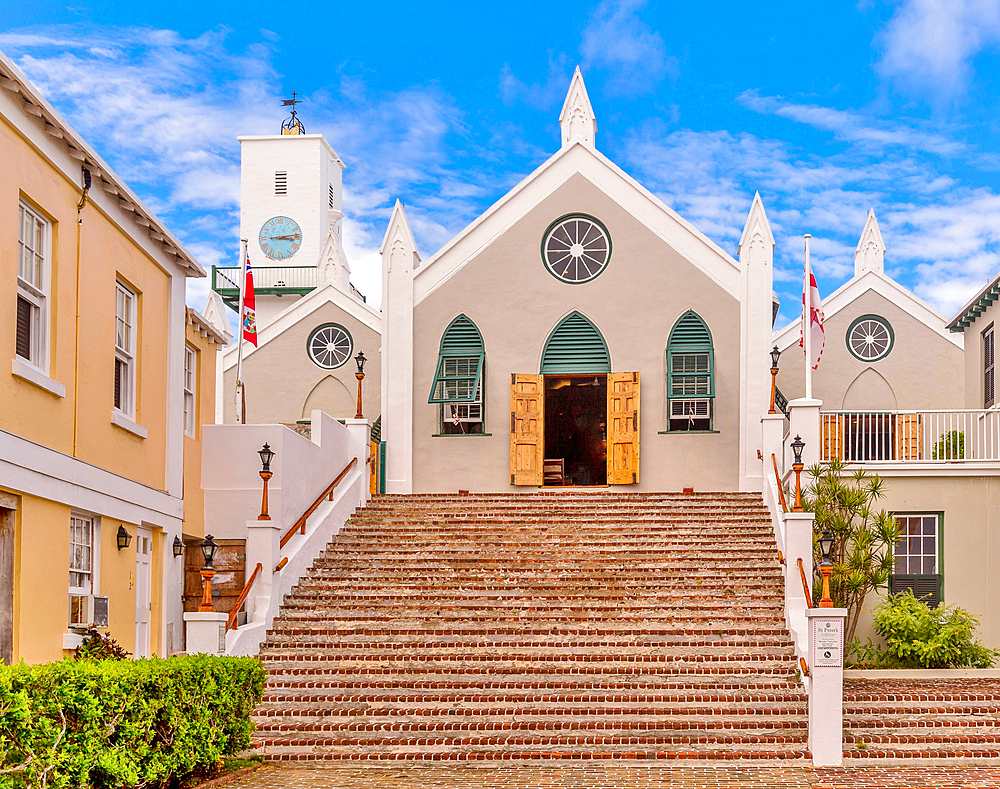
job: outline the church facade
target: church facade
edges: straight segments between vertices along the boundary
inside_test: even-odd
[[[596,120],[578,69],[561,112],[561,149],[429,260],[421,262],[401,204],[396,204],[383,244],[383,438],[386,442],[386,492],[483,491],[598,486],[636,490],[760,490],[759,415],[768,398],[773,240],[760,199],[754,198],[736,259],[729,255],[595,149]]]

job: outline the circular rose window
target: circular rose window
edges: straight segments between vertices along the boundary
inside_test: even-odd
[[[611,252],[611,240],[606,228],[594,218],[582,215],[574,215],[560,218],[548,228],[543,239],[542,254],[546,268],[559,279],[569,283],[580,283],[588,281],[599,275],[608,264]]]
[[[858,318],[851,325],[847,334],[847,344],[852,354],[861,361],[871,362],[884,358],[891,350],[894,340],[894,335],[891,327],[885,319],[874,315],[866,315]]]
[[[340,325],[330,323],[319,326],[311,333],[307,342],[307,350],[311,360],[323,369],[333,369],[341,366],[351,357],[353,346],[353,341],[348,331]]]

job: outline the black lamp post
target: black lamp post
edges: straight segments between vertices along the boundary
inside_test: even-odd
[[[117,543],[117,547],[119,551],[123,550],[129,546],[132,538],[128,531],[124,527],[124,526],[120,524],[116,535]]]
[[[819,607],[830,608],[835,606],[830,596],[830,587],[829,583],[833,568],[832,553],[834,539],[826,529],[818,541],[820,549],[821,555],[820,571],[823,579],[822,594]]]
[[[775,408],[776,388],[776,376],[778,372],[778,361],[781,353],[775,344],[770,354],[772,364],[770,370],[772,376],[772,380],[770,400],[769,414],[773,414],[777,413]]]
[[[364,377],[364,367],[366,360],[362,350],[358,354],[354,359],[357,364],[357,368],[356,377],[358,382],[357,403],[357,408],[356,419],[363,419],[362,398],[362,381]]]
[[[272,476],[270,469],[270,464],[275,454],[270,448],[268,443],[265,443],[262,449],[258,451],[262,464],[262,469],[259,473],[263,483],[261,512],[257,519],[262,521],[271,520],[268,511],[268,481]]]
[[[805,444],[797,434],[791,445],[793,453],[793,468],[795,475],[795,496],[793,510],[795,512],[803,512],[801,493],[800,476],[804,467],[802,461],[802,452]]]
[[[201,604],[198,609],[199,612],[213,612],[214,610],[211,599],[211,580],[215,574],[213,562],[218,546],[214,541],[212,535],[208,534],[202,542],[200,546],[204,557],[205,564],[200,573],[203,579],[203,599]]]
[[[172,544],[173,556],[176,558],[181,556],[184,551],[184,544],[176,534]]]

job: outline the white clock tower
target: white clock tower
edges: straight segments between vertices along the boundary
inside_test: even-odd
[[[321,134],[301,134],[302,127],[297,122],[282,134],[238,137],[241,147],[241,238],[246,238],[257,294],[256,307],[258,327],[268,323],[273,316],[323,282],[333,281],[349,291],[349,270],[341,239],[343,162]]]

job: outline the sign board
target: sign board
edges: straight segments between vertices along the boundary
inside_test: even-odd
[[[219,624],[218,649],[218,654],[222,655],[226,655],[226,633],[225,622]]]
[[[843,668],[843,629],[844,619],[839,618],[812,618],[812,667],[820,667]]]

